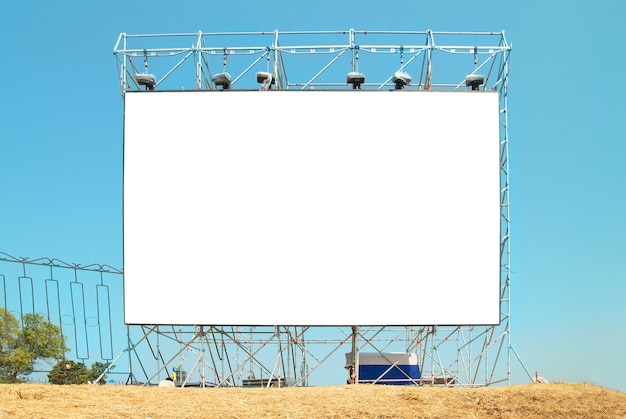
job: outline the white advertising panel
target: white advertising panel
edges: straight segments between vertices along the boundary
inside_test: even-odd
[[[125,320],[127,324],[220,325],[480,325],[499,324],[500,248],[500,194],[498,93],[490,92],[362,91],[227,91],[127,92],[125,98],[124,155],[124,268]]]

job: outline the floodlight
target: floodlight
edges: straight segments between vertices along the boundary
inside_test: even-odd
[[[471,86],[472,90],[478,90],[479,87],[484,84],[484,76],[475,74],[471,74],[466,77],[465,82],[466,86]]]
[[[348,84],[352,84],[354,90],[362,88],[361,87],[361,83],[362,85],[365,81],[365,76],[363,73],[355,72],[357,71],[352,71],[347,74],[347,82]]]
[[[411,79],[410,75],[404,72],[400,71],[399,71],[395,73],[393,77],[393,81],[395,86],[395,90],[400,90],[404,88],[404,86],[410,84]]]
[[[151,74],[145,73],[138,73],[135,75],[135,79],[138,84],[146,87],[146,90],[154,90],[154,88],[156,84],[155,76]]]
[[[225,72],[221,73],[219,73],[212,76],[211,80],[216,86],[220,87],[224,90],[230,89],[231,85],[231,77],[229,73]]]
[[[257,72],[256,74],[257,82],[262,84],[261,85],[260,90],[265,91],[270,89],[272,84],[275,84],[275,79],[272,73],[266,72]]]
[[[266,72],[261,71],[256,73],[256,78],[258,83],[262,83],[267,82],[268,78],[271,83],[271,84],[275,84],[275,80],[272,73]]]

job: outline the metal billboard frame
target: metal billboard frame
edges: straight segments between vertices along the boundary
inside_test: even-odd
[[[392,351],[418,354],[422,377],[416,384],[472,387],[511,383],[511,357],[521,360],[511,343],[511,271],[509,179],[508,88],[511,45],[503,32],[371,31],[349,29],[335,31],[208,32],[164,34],[120,34],[113,50],[118,72],[118,84],[122,98],[128,90],[231,89],[293,89],[491,90],[499,92],[500,182],[500,324],[495,326],[442,326],[434,325],[321,327],[276,325],[272,327],[118,325],[85,313],[84,298],[75,298],[77,306],[62,307],[60,295],[76,290],[97,295],[95,300],[107,307],[96,312],[110,315],[112,306],[106,282],[96,276],[122,280],[123,271],[103,265],[77,265],[46,258],[32,259],[0,254],[0,278],[4,295],[3,308],[21,318],[26,312],[40,312],[51,322],[56,316],[72,335],[92,339],[100,346],[100,354],[77,354],[80,360],[99,359],[111,364],[106,373],[123,377],[119,383],[153,385],[161,378],[178,372],[177,381],[184,386],[265,386],[327,384],[316,380],[323,368],[346,369],[346,379],[350,382],[350,366],[344,363],[345,354],[355,355],[361,351],[385,353]],[[113,337],[124,342],[122,348],[113,346]],[[7,300],[7,293],[16,292],[19,298]],[[43,307],[59,306],[52,314]],[[529,381],[534,379],[524,365]]]

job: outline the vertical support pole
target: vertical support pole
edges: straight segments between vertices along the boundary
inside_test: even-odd
[[[195,48],[196,60],[196,89],[201,91],[202,87],[202,77],[201,79],[202,71],[202,56],[201,47],[202,33],[200,30],[198,33],[198,37]]]
[[[504,232],[501,232],[503,243],[501,250],[501,268],[502,282],[501,286],[506,288],[502,294],[502,299],[506,301],[506,320],[507,358],[506,364],[507,374],[507,385],[510,385],[511,348],[510,323],[510,306],[511,302],[510,287],[511,263],[510,248],[510,214],[509,191],[509,154],[508,145],[509,141],[508,136],[508,86],[509,64],[509,50],[503,53],[503,80],[500,92],[500,118],[502,138],[502,151],[500,155],[501,161],[501,169],[504,185],[501,185],[501,220],[504,224]],[[506,43],[505,35],[502,31],[502,43]]]
[[[279,77],[278,56],[278,52],[277,48],[278,44],[278,30],[274,30],[274,41],[270,48],[273,52],[273,76],[275,80],[277,90],[282,90],[282,77]],[[272,54],[271,50],[268,54]]]
[[[431,30],[427,30],[427,41],[428,45],[427,58],[427,71],[425,81],[425,85],[424,90],[430,90],[432,82],[432,53],[434,46],[434,42],[433,35]]]
[[[201,383],[201,388],[205,388],[205,372],[206,374],[205,365],[206,364],[205,359],[206,359],[205,352],[208,348],[210,350],[207,333],[205,333],[203,325],[199,325],[199,330],[201,342],[201,349],[199,357],[200,357],[200,368],[199,372]],[[220,379],[215,381],[222,382],[224,375],[223,369],[222,370]],[[224,365],[222,362],[222,368]]]
[[[129,384],[129,381],[132,385],[134,383],[134,379],[132,363],[132,357],[131,350],[133,349],[133,345],[131,340],[130,327],[129,325],[126,325],[127,333],[127,345],[126,352],[128,353],[128,357],[129,375],[127,379],[126,384]],[[111,365],[115,365],[115,361],[111,364]]]
[[[357,72],[357,62],[358,58],[357,53],[355,47],[355,40],[354,29],[351,28],[349,32],[349,44],[352,51],[352,72]]]
[[[161,353],[160,344],[160,336],[159,325],[157,325],[156,328],[156,351],[154,354],[154,359],[155,357],[157,371],[159,371],[160,372],[162,368],[166,367],[166,365],[161,366],[161,357],[158,355]],[[166,377],[169,377],[169,373],[166,369]],[[157,381],[160,381],[160,377],[157,377]]]
[[[352,368],[349,379],[350,383],[354,384],[358,384],[358,365],[357,358],[358,354],[357,345],[357,340],[358,326],[352,326],[351,343]]]

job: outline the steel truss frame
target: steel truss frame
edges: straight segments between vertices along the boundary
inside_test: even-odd
[[[502,32],[366,31],[350,29],[341,31],[265,32],[239,32],[120,35],[113,50],[117,64],[120,93],[148,88],[138,75],[153,75],[155,90],[199,89],[204,90],[224,89],[213,81],[216,74],[229,72],[231,89],[285,89],[299,90],[356,88],[346,77],[347,72],[364,74],[365,79],[358,89],[395,89],[394,74],[401,72],[412,75],[412,81],[403,86],[403,90],[450,90],[469,89],[468,76],[482,76],[484,81],[477,89],[498,91],[500,98],[500,139],[501,229],[500,324],[493,326],[439,326],[435,325],[318,327],[306,326],[243,327],[206,325],[188,326],[124,326],[111,320],[111,294],[103,280],[83,279],[86,274],[112,275],[121,279],[122,271],[102,265],[83,266],[46,258],[33,260],[0,254],[0,267],[18,263],[24,272],[7,275],[0,271],[5,310],[17,313],[40,312],[49,320],[72,326],[75,357],[81,360],[102,359],[112,366],[106,373],[125,376],[127,383],[152,385],[177,370],[179,385],[220,386],[259,385],[319,385],[318,376],[329,364],[334,372],[345,367],[345,353],[370,352],[401,352],[418,354],[422,379],[415,384],[440,384],[450,386],[483,386],[510,382],[511,356],[517,357],[532,382],[532,377],[511,345],[510,316],[511,296],[508,119],[508,83],[511,46]],[[99,306],[94,317],[86,314],[85,302],[88,297],[74,296],[74,291],[94,295]],[[80,347],[80,339],[100,345],[100,356],[95,356]],[[112,356],[114,340],[124,334],[124,347],[116,358]],[[25,273],[43,266],[50,274],[41,274],[42,282]],[[253,77],[254,71],[272,75],[272,83],[263,83]],[[60,294],[70,294],[71,311],[63,312]],[[66,281],[58,279],[64,269],[74,273]],[[7,302],[7,293],[16,292],[20,297]]]
[[[172,90],[189,89],[207,90],[228,89],[290,90],[333,89],[398,89],[393,76],[399,73],[415,75],[414,81],[400,86],[402,90],[491,90],[500,92],[501,266],[501,323],[497,326],[465,326],[443,327],[433,325],[398,327],[365,327],[337,328],[336,337],[326,328],[322,339],[304,339],[305,332],[310,333],[310,327],[251,328],[248,333],[207,325],[210,335],[203,327],[189,342],[202,342],[207,349],[211,340],[214,347],[222,346],[226,360],[237,366],[228,373],[217,374],[217,365],[207,365],[215,374],[214,385],[229,385],[243,379],[244,370],[252,374],[254,365],[271,378],[292,377],[295,385],[307,385],[311,374],[329,357],[349,342],[352,355],[365,349],[382,353],[400,345],[402,351],[419,353],[423,383],[470,386],[510,383],[511,354],[517,356],[510,342],[510,236],[508,138],[508,81],[511,46],[503,32],[367,31],[350,29],[335,31],[292,31],[191,33],[138,35],[120,34],[113,51],[117,61],[121,96],[128,90],[140,90],[145,87],[137,80],[137,74],[154,73],[154,89]],[[264,348],[272,344],[275,348],[274,366],[283,365],[278,375],[275,368],[267,368],[250,346]],[[214,83],[215,75],[234,73],[227,87]],[[330,345],[325,356],[314,356],[311,349],[317,344]],[[271,74],[271,83],[261,83],[259,73]],[[346,73],[363,75],[357,86]],[[171,335],[183,346],[185,341],[179,333]],[[133,60],[143,59],[143,71],[139,70]],[[242,360],[232,354],[237,351],[248,355]],[[478,77],[482,82],[472,87],[469,81]],[[163,330],[156,330],[157,334],[168,336]],[[256,86],[251,73],[257,73]],[[185,64],[193,61],[192,68]]]
[[[483,90],[504,90],[508,77],[509,56],[511,49],[504,32],[370,31],[349,29],[336,31],[289,31],[150,34],[120,34],[112,52],[117,59],[120,90],[122,95],[129,90],[140,90],[145,87],[136,76],[153,72],[154,87],[163,90],[197,89],[214,90],[219,88],[212,79],[217,73],[232,72],[231,88],[248,89],[255,86],[252,76],[244,78],[255,70],[273,74],[275,89],[350,88],[354,86],[338,78],[335,69],[345,63],[344,70],[359,72],[359,66],[373,72],[372,80],[361,83],[362,88],[381,89],[394,86],[393,77],[396,72],[418,71],[417,82],[409,83],[405,88],[420,90],[465,88],[467,76],[482,74],[484,78]],[[174,77],[186,69],[185,78]],[[293,68],[298,74],[289,73]]]

